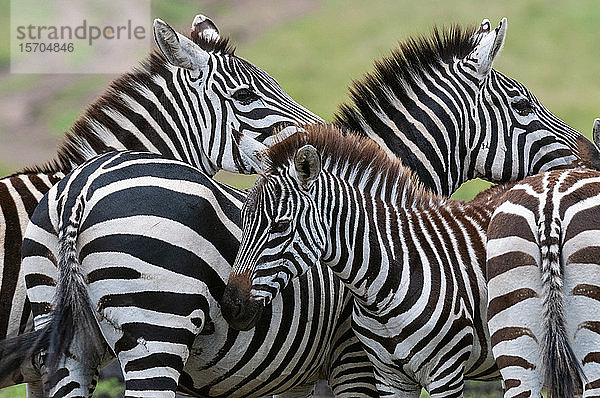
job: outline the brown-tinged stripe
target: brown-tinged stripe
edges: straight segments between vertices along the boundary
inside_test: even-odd
[[[528,288],[521,288],[503,295],[496,297],[490,301],[488,308],[488,320],[492,319],[496,315],[502,311],[513,306],[518,303],[527,299],[532,298],[536,298],[538,297],[537,293],[533,290]]]
[[[515,268],[525,266],[537,266],[537,260],[527,253],[519,251],[512,251],[495,257],[488,260],[486,265],[487,273],[487,280],[489,281],[495,277]]]
[[[502,355],[495,359],[497,364],[500,370],[512,366],[520,367],[524,369],[534,370],[537,367],[533,364],[520,357],[516,356],[506,355]]]
[[[571,294],[577,296],[584,296],[595,300],[600,301],[600,287],[598,286],[586,284],[579,284],[572,289]]]
[[[498,330],[492,334],[491,338],[491,342],[492,346],[496,346],[499,343],[505,341],[513,340],[523,336],[527,336],[532,338],[537,343],[537,339],[530,329],[522,327],[506,327]]]

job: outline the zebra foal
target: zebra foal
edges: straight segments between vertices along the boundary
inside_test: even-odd
[[[379,393],[383,396],[419,397],[422,385],[434,397],[457,397],[462,395],[464,378],[485,380],[499,377],[490,346],[486,319],[485,256],[485,231],[491,215],[494,197],[487,198],[485,203],[467,203],[442,198],[423,189],[410,170],[383,154],[374,143],[351,136],[344,137],[333,127],[313,126],[306,135],[295,135],[270,148],[265,156],[268,168],[249,193],[242,211],[242,242],[222,300],[222,315],[236,329],[245,330],[254,326],[261,313],[286,285],[320,261],[329,266],[351,292],[354,299],[352,326],[374,366]]]

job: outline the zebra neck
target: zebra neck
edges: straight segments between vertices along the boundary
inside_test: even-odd
[[[201,149],[201,135],[204,128],[205,115],[199,115],[202,108],[199,97],[188,89],[182,70],[171,66],[158,53],[153,53],[139,69],[123,75],[111,83],[110,87],[96,100],[74,124],[59,151],[58,157],[52,164],[66,172],[90,158],[110,150],[130,150],[157,153],[171,159],[180,160],[197,167],[209,175],[214,175],[217,170]]]
[[[331,203],[323,203],[325,209],[333,209],[323,217],[326,231],[330,231],[326,237],[325,253],[322,259],[349,289],[360,306],[371,312],[377,312],[387,305],[390,297],[383,292],[397,291],[403,283],[404,271],[396,258],[394,244],[399,242],[400,215],[404,210],[382,200],[364,195],[354,187],[345,187],[344,191],[350,196],[328,194]],[[387,241],[392,235],[392,242]]]
[[[475,176],[471,147],[476,125],[472,115],[475,107],[476,86],[464,76],[462,71],[454,65],[445,64],[427,76],[413,82],[390,82],[378,88],[382,95],[375,95],[367,101],[360,98],[354,98],[355,103],[352,107],[342,106],[341,111],[336,117],[336,123],[343,128],[361,132],[373,139],[392,157],[399,157],[404,165],[412,169],[426,187],[442,196],[448,196],[458,189],[461,184]]]

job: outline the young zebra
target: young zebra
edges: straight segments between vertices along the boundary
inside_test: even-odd
[[[490,67],[503,42],[506,25],[504,20],[496,30],[491,30],[486,19],[476,33],[474,29],[461,30],[456,28],[446,32],[435,32],[433,37],[420,40],[418,45],[402,45],[400,51],[392,55],[390,62],[378,64],[374,76],[381,75],[381,90],[390,93],[399,93],[399,97],[386,97],[400,114],[428,115],[443,120],[458,120],[457,126],[430,129],[432,135],[423,139],[408,127],[409,134],[403,140],[415,139],[414,146],[424,142],[433,142],[440,146],[435,152],[448,152],[449,163],[468,161],[459,166],[459,170],[469,170],[472,165],[484,175],[493,178],[493,170],[498,167],[498,161],[505,168],[515,169],[515,174],[524,166],[530,174],[534,169],[573,166],[581,163],[592,164],[598,161],[598,153],[591,150],[587,140],[560,122],[536,101],[527,118],[517,113],[517,109],[510,105],[514,99],[523,97],[532,98],[531,94],[520,84],[504,77],[504,85],[497,86],[498,82],[490,77],[501,76]],[[526,142],[531,142],[532,137],[539,137],[541,143],[531,148],[531,155],[539,151],[546,156],[511,156],[504,159],[500,150],[504,146],[488,143],[506,140],[500,137],[522,134],[529,133]],[[418,106],[432,108],[419,111],[409,92],[402,95],[401,87],[411,87],[414,91],[421,87],[446,85],[451,82],[455,87],[444,89],[457,97],[438,95],[440,100],[446,100],[447,104],[424,102]],[[51,273],[47,280],[46,296],[35,299],[38,316],[49,312],[56,275]],[[473,160],[463,155],[473,151],[469,146],[475,139],[470,135],[476,133],[478,138],[485,135],[486,145],[496,148],[494,154],[486,147],[487,157],[480,156]],[[466,175],[451,173],[452,177],[446,177],[448,167],[442,162],[436,162],[434,170],[439,175],[433,180],[440,181],[450,178],[449,188],[460,185],[451,178],[463,179]],[[504,114],[504,124],[489,124],[492,119],[480,118],[475,125],[459,122],[470,119],[470,113]],[[236,253],[220,253],[220,261],[211,263],[219,273],[222,265],[228,275],[229,264],[226,260]],[[436,82],[434,72],[439,69],[458,74],[453,80]],[[213,228],[233,231],[231,235],[237,236],[239,229],[225,221]],[[304,303],[307,299],[303,290],[294,290],[296,302]],[[368,93],[374,86],[373,79],[367,77],[362,92]],[[354,97],[355,105],[347,108],[362,109],[369,101],[363,103],[359,97]],[[406,161],[410,167],[422,167],[416,158],[409,157]],[[331,281],[316,276],[317,283],[326,286]],[[489,94],[503,100],[488,102]],[[235,347],[235,338],[228,338],[229,347]],[[432,184],[431,189],[445,190],[441,185]],[[470,75],[460,76],[463,70],[471,71]],[[488,94],[483,97],[478,93],[480,88]],[[218,359],[211,363],[216,367],[221,366]],[[385,109],[391,114],[391,105],[386,105]],[[270,340],[262,341],[272,347]],[[527,159],[526,165],[522,165],[523,159]],[[328,294],[336,294],[333,288]],[[249,356],[256,351],[248,350]],[[299,335],[306,332],[298,330]],[[230,348],[223,348],[224,353]],[[339,122],[344,123],[341,116]]]
[[[600,397],[600,172],[582,169],[578,170],[553,171],[527,178],[517,184],[504,195],[502,203],[494,213],[488,231],[487,272],[489,303],[488,317],[492,348],[506,386],[505,397],[539,396],[545,384],[551,397],[571,397],[583,388],[583,397]]]
[[[267,171],[259,179],[248,195],[242,211],[242,242],[221,303],[222,316],[236,329],[245,330],[254,326],[261,313],[288,283],[320,261],[330,267],[352,293],[354,299],[352,326],[374,365],[379,392],[383,396],[419,397],[421,385],[434,397],[457,397],[462,395],[463,378],[486,380],[498,376],[490,347],[486,318],[486,293],[483,269],[485,258],[485,232],[495,197],[490,197],[483,203],[466,203],[441,198],[422,188],[412,172],[398,161],[388,158],[369,140],[348,136],[344,137],[333,127],[313,126],[303,135],[295,135],[270,148],[266,155]]]

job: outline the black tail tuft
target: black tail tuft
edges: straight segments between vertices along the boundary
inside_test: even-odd
[[[7,379],[20,372],[21,366],[28,360],[33,362],[33,357],[48,347],[49,338],[48,327],[42,330],[29,332],[18,336],[0,341],[0,380]]]

